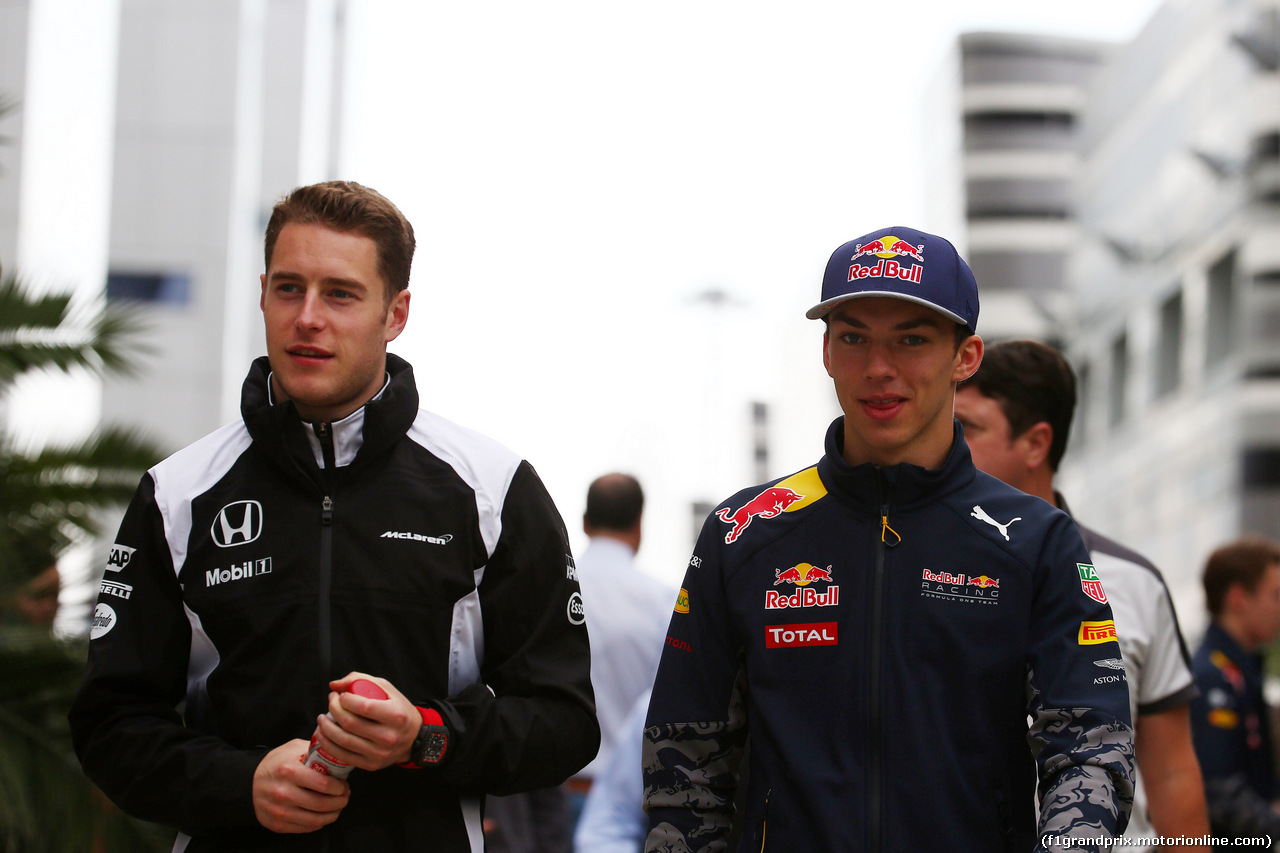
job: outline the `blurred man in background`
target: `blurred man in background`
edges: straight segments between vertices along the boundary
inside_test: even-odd
[[[1263,694],[1264,671],[1261,650],[1274,641],[1280,628],[1280,548],[1265,539],[1245,538],[1213,551],[1206,564],[1203,582],[1211,622],[1192,662],[1201,695],[1192,704],[1192,720],[1195,744],[1204,776],[1213,836],[1238,839],[1270,835],[1273,841],[1280,840],[1280,810],[1268,708]]]
[[[1100,669],[1098,678],[1127,676],[1135,735],[1138,775],[1133,814],[1125,835],[1130,838],[1158,836],[1199,838],[1209,832],[1203,790],[1191,736],[1189,703],[1197,691],[1169,592],[1159,571],[1146,559],[1077,522],[1101,584],[1089,586],[1112,605],[1123,658],[1123,671]],[[1053,348],[1035,341],[1012,341],[989,346],[977,373],[959,385],[954,409],[977,468],[1069,512],[1064,498],[1054,489],[1054,477],[1066,448],[1076,402],[1076,379],[1067,361]]]

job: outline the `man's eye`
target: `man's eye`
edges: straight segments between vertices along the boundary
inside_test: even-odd
[[[903,343],[909,346],[918,346],[927,342],[927,339],[921,336],[915,335],[910,335],[903,338]]]

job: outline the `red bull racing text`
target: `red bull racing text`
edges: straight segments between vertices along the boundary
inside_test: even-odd
[[[968,576],[962,573],[953,575],[949,572],[934,572],[926,568],[922,573],[921,597],[975,604],[994,605],[999,603],[999,579],[985,575],[975,576]]]

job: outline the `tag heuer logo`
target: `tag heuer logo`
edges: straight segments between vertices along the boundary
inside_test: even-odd
[[[211,527],[212,539],[217,546],[227,548],[255,541],[261,535],[263,527],[263,511],[259,501],[245,500],[228,504],[220,510]]]
[[[1078,563],[1077,568],[1080,576],[1082,589],[1088,597],[1100,603],[1107,603],[1107,598],[1101,582],[1093,565],[1089,564]]]

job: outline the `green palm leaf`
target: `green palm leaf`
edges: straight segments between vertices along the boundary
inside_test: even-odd
[[[101,511],[129,500],[142,472],[164,455],[158,446],[134,431],[107,426],[81,443],[24,452],[0,436],[0,645],[0,853],[79,853],[83,851],[140,851],[168,849],[175,833],[124,816],[85,778],[72,752],[66,714],[84,671],[85,647],[57,641],[46,627],[24,624],[13,604],[26,585],[52,565],[71,544],[99,533]],[[0,397],[7,392],[16,378],[30,371],[87,369],[96,373],[127,373],[140,349],[133,338],[139,330],[138,317],[110,306],[78,304],[69,294],[34,294],[11,277],[0,283]]]

